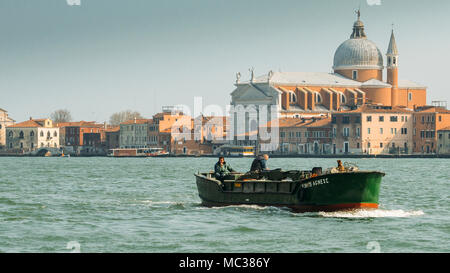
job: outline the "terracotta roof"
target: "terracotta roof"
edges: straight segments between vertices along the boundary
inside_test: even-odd
[[[86,121],[81,121],[77,122],[65,122],[57,123],[56,126],[59,127],[95,127],[104,126],[101,124],[97,124],[93,121],[88,122]]]
[[[332,122],[330,118],[315,119],[317,118],[279,118],[278,121],[278,127],[281,128],[289,128],[296,127],[296,128],[305,126],[306,127],[322,127]],[[265,125],[261,127],[271,127],[274,122],[273,121],[270,121]]]
[[[107,132],[119,132],[120,130],[120,126],[115,126],[111,128],[108,128],[104,131]]]
[[[13,125],[7,127],[12,128],[30,128],[39,127],[43,127],[43,125],[39,123],[35,120],[29,120]]]
[[[424,109],[418,109],[417,112],[422,113],[450,113],[450,110],[448,110],[444,108],[440,107],[436,107],[432,106]]]
[[[310,122],[312,123],[307,124],[306,127],[323,127],[327,126],[331,124],[331,118],[325,118],[317,120]]]
[[[358,108],[359,109],[349,111],[345,111],[337,113],[335,114],[341,114],[360,113],[413,113],[413,111],[405,109],[406,108],[396,107],[388,107],[380,106],[368,105],[364,105]]]
[[[133,119],[120,123],[121,125],[134,124],[145,124],[150,122],[152,120],[150,119]]]

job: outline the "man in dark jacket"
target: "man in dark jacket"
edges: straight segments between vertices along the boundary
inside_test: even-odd
[[[264,170],[268,170],[267,163],[268,158],[269,160],[269,156],[266,154],[264,154],[264,155],[256,157],[252,163],[250,171],[253,172],[260,172]]]
[[[235,172],[235,170],[229,165],[225,162],[224,157],[219,157],[219,161],[215,164],[214,169],[215,178],[221,181],[222,183],[225,179],[225,178],[231,174],[231,172]]]

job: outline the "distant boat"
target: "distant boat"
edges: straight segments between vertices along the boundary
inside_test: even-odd
[[[240,205],[244,204],[251,205],[285,207],[289,208],[296,212],[327,211],[332,211],[361,208],[368,208],[373,209],[378,208],[380,184],[384,173],[376,171],[360,171],[355,167],[348,167],[343,171],[338,171],[335,167],[322,173],[321,168],[315,168],[311,171],[284,171],[280,169],[271,171],[264,171],[260,173],[233,173],[228,180],[220,181],[215,178],[213,172],[195,174],[197,186],[202,205],[210,207],[219,206]]]
[[[165,151],[161,148],[118,148],[116,149],[111,149],[107,156],[114,157],[152,157],[168,155],[168,152]]]

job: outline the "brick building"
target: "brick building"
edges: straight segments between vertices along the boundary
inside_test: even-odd
[[[432,154],[437,153],[438,147],[438,131],[450,126],[450,111],[442,107],[430,106],[426,106],[417,108],[414,114],[414,137],[413,139],[414,153],[423,154]]]

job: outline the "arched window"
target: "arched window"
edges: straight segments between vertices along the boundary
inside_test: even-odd
[[[55,130],[54,135],[54,137],[57,137],[57,132]]]
[[[40,132],[40,137],[43,137],[44,135],[43,131]]]
[[[50,138],[51,136],[50,132],[48,130],[47,134],[47,138]]]
[[[20,131],[19,136],[20,139],[23,139],[24,137],[24,135],[23,131]]]
[[[347,103],[347,101],[345,95],[342,93],[340,93],[340,99],[342,104],[343,102],[343,104]]]
[[[290,92],[290,102],[292,103],[296,103],[297,101],[297,96],[294,94],[296,93]]]
[[[11,139],[12,138],[14,134],[13,133],[11,130],[8,135]]]
[[[34,137],[34,131],[31,131],[30,133],[30,137]]]
[[[316,93],[316,101],[314,102],[318,103],[322,103],[322,98],[320,94],[318,93]]]

